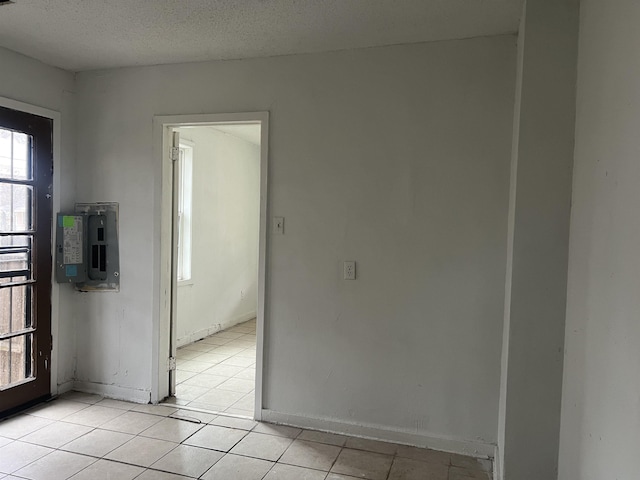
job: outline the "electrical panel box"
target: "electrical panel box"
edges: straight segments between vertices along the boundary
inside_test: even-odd
[[[61,213],[57,214],[56,257],[56,278],[59,283],[73,283],[79,291],[119,291],[119,257],[118,234],[118,203],[86,203],[76,205],[74,213]]]

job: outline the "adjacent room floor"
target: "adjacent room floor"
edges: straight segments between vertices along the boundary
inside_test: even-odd
[[[57,399],[0,422],[0,479],[65,480],[183,480],[197,478],[205,480],[351,480],[358,478],[372,480],[457,480],[490,479],[491,462],[430,450],[257,422],[247,419],[182,410],[175,407],[134,404],[71,391]]]
[[[255,397],[256,320],[253,319],[180,348],[177,352],[176,397],[172,401],[180,405],[212,411],[245,416],[253,418]]]

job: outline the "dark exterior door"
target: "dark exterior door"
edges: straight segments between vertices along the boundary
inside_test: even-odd
[[[52,120],[42,117],[6,108],[0,107],[0,416],[12,410],[50,396],[51,308],[51,276],[52,208],[51,193],[53,164],[52,143]]]

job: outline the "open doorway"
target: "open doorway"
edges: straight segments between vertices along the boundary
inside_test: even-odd
[[[219,412],[253,416],[255,397],[255,376],[259,219],[260,155],[260,124],[218,124],[203,126],[186,126],[174,129],[179,135],[178,215],[176,341],[176,402],[188,406]]]
[[[264,238],[266,158],[263,142],[263,121],[221,122],[212,123],[181,123],[166,128],[164,135],[173,137],[177,152],[173,176],[172,295],[170,335],[170,347],[176,362],[169,385],[173,403],[188,408],[259,418],[260,406],[260,372],[261,329],[264,306]]]

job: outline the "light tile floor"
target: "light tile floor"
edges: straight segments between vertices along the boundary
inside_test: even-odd
[[[0,422],[0,479],[65,480],[176,480],[197,478],[207,480],[351,480],[356,478],[372,480],[490,480],[491,462],[436,451],[295,428],[258,423],[248,419],[183,410],[173,407],[133,404],[105,399],[96,395],[71,392],[57,399]]]
[[[217,412],[223,412],[250,417],[254,417],[256,338],[256,319],[235,326],[178,349],[177,353],[176,396],[169,401],[180,405]]]

